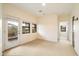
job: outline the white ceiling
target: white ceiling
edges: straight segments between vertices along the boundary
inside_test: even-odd
[[[68,3],[46,3],[46,6],[42,6],[42,3],[16,3],[13,5],[15,5],[21,8],[30,12],[34,15],[36,16],[40,16],[50,14],[66,14],[71,12],[73,5],[74,4]],[[42,12],[39,12],[39,10],[42,10]]]

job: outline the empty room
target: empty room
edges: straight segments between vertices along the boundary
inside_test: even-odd
[[[6,56],[78,56],[79,54],[79,25],[78,27],[79,23],[79,4],[75,3],[3,3],[2,6],[3,13],[2,17],[3,15],[3,19],[2,22],[3,20],[2,27],[3,25],[3,30],[2,34],[3,33],[2,45],[3,49],[2,47],[3,55]]]

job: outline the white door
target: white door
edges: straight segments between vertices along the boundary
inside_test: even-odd
[[[20,37],[19,39],[20,35],[19,37],[20,33],[20,28],[19,30],[20,26],[19,23],[21,23],[17,20],[19,19],[11,18],[5,18],[6,21],[5,22],[6,26],[5,24],[6,30],[5,28],[6,32],[5,37],[6,35],[5,42],[5,49],[6,49],[17,46],[19,42]]]
[[[79,20],[76,21],[74,21],[74,47],[76,50],[76,52],[77,50],[79,54]]]

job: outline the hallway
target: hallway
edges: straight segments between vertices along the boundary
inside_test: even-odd
[[[73,48],[69,43],[69,42],[64,41],[66,42],[62,41],[58,43],[57,41],[57,43],[55,42],[46,41],[46,40],[37,39],[35,40],[34,40],[30,42],[20,46],[10,49],[4,52],[4,55],[7,56],[76,56],[76,54]]]

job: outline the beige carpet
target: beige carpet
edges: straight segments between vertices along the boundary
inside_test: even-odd
[[[70,46],[69,42],[62,41],[60,42],[55,43],[57,42],[53,42],[42,40],[36,39],[38,40],[35,40],[31,42],[25,44],[14,48],[6,51],[5,50],[4,55],[8,56],[6,55],[11,56],[76,56],[75,52],[71,45]]]

